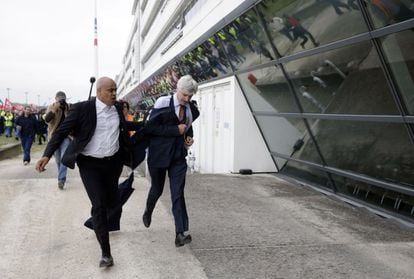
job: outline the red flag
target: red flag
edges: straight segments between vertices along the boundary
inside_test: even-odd
[[[20,104],[19,104],[17,105],[16,106],[16,110],[19,111],[24,111],[24,106]]]
[[[5,99],[4,108],[7,109],[12,109],[13,105],[9,100],[8,98]]]
[[[32,112],[37,112],[37,105],[33,104],[30,105]]]

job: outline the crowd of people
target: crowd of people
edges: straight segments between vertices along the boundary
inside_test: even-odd
[[[47,132],[47,125],[42,117],[45,113],[45,109],[41,109],[38,111],[32,111],[32,107],[25,107],[25,109],[22,111],[17,112],[17,111],[9,109],[0,109],[0,136],[3,136],[7,138],[12,138],[14,137],[16,141],[20,140],[19,131],[17,127],[16,122],[19,118],[19,117],[23,116],[27,108],[30,108],[30,113],[31,117],[35,118],[37,122],[37,127],[35,135],[37,138],[39,146],[46,142]]]
[[[37,141],[40,146],[47,140],[47,125],[44,119],[45,109],[40,109],[37,111],[32,111],[31,106],[27,106],[21,111],[17,111],[10,109],[0,109],[0,137],[13,138],[17,141],[21,142],[23,153],[23,164],[27,166],[30,162],[30,152],[32,144]]]

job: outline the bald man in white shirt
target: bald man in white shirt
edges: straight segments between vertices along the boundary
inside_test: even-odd
[[[96,90],[96,98],[72,105],[68,114],[64,121],[55,132],[49,142],[42,157],[36,164],[36,169],[42,173],[54,152],[69,133],[73,132],[74,139],[68,147],[62,159],[62,163],[73,169],[76,161],[85,188],[92,205],[91,211],[93,227],[102,251],[102,255],[99,265],[101,267],[111,267],[114,263],[110,248],[107,215],[108,211],[118,203],[118,182],[122,169],[121,152],[129,147],[129,130],[138,130],[142,128],[142,124],[137,122],[126,122],[122,112],[122,108],[116,100],[117,87],[115,82],[107,77],[102,77],[97,81]]]

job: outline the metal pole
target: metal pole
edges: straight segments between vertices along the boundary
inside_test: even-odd
[[[10,88],[6,88],[8,93],[7,92],[7,97],[9,101],[10,99]]]
[[[94,60],[94,64],[95,70],[94,68],[95,73],[95,77],[98,78],[99,76],[99,64],[98,45],[98,32],[97,13],[97,0],[95,0],[94,3],[94,11],[95,15],[94,22],[94,55],[95,53]]]

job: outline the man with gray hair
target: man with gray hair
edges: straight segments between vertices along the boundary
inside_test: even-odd
[[[149,171],[151,178],[151,187],[148,194],[146,208],[143,217],[144,226],[148,228],[151,224],[152,214],[156,204],[163,191],[166,174],[168,171],[172,204],[172,208],[175,224],[176,233],[175,242],[176,247],[182,246],[191,242],[191,235],[185,235],[189,228],[188,221],[188,217],[184,195],[184,191],[187,168],[186,158],[187,154],[187,150],[193,143],[193,135],[192,124],[200,114],[195,102],[190,100],[197,91],[198,87],[197,83],[189,74],[180,78],[177,83],[177,89],[174,95],[161,97],[155,102],[154,107],[147,122],[147,132],[150,136],[150,141],[147,160]]]
[[[55,102],[48,107],[46,113],[44,117],[45,122],[48,124],[48,139],[52,138],[53,135],[56,130],[63,122],[67,115],[69,110],[69,105],[66,101],[66,94],[62,91],[58,91],[55,96]],[[67,136],[62,142],[56,151],[55,150],[54,157],[57,165],[58,173],[58,188],[63,190],[66,181],[67,173],[67,167],[60,162],[67,148],[71,141],[71,136]]]

